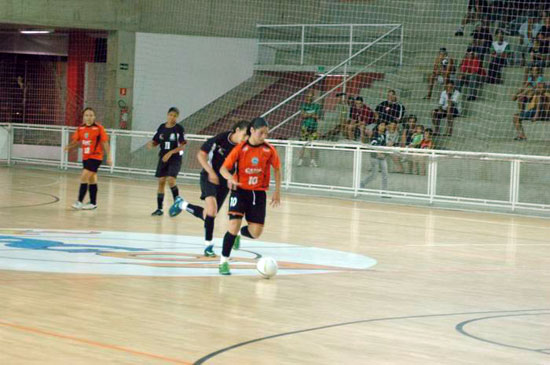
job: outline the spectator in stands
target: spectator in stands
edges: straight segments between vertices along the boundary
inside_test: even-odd
[[[454,80],[455,73],[455,69],[454,60],[448,54],[446,48],[440,48],[438,55],[434,62],[432,74],[430,75],[428,83],[428,92],[425,99],[431,99],[432,95],[432,91],[436,80],[441,84],[445,84],[449,81]]]
[[[373,152],[371,155],[371,170],[369,175],[365,178],[361,184],[362,189],[371,182],[375,178],[380,168],[382,175],[382,190],[387,190],[388,184],[388,167],[386,157],[386,153],[378,152]],[[374,146],[386,146],[386,125],[385,121],[381,121],[378,125],[377,130],[374,132],[370,141],[370,144]]]
[[[386,132],[386,145],[389,147],[399,147],[401,140],[401,134],[399,131],[397,122],[393,121],[388,125]],[[393,153],[391,156],[393,163],[394,172],[401,173],[403,172],[403,167],[400,161],[399,155],[397,153]]]
[[[424,129],[423,125],[419,125],[417,124],[414,129],[410,139],[410,143],[405,146],[408,148],[420,148],[423,139],[424,133]],[[418,160],[418,156],[410,156],[404,157],[401,161],[404,166],[404,170],[408,173],[414,172],[416,175],[416,168]]]
[[[479,26],[478,25],[472,34],[473,39],[472,46],[474,51],[482,62],[483,63],[485,56],[489,53],[493,40],[489,22],[484,20]]]
[[[306,94],[304,102],[301,107],[301,113],[300,115],[302,119],[301,126],[301,141],[312,142],[318,139],[318,122],[320,118],[321,110],[321,105],[313,102],[314,95],[311,91]],[[310,149],[310,166],[317,167],[316,158],[316,153],[315,149]],[[306,148],[306,144],[300,151],[298,166],[302,166]]]
[[[369,141],[373,135],[373,131],[376,126],[376,114],[364,102],[362,97],[358,96],[355,99],[350,111],[350,117],[351,121],[348,125],[348,138],[351,140],[356,140],[358,134],[360,137],[360,141],[365,143],[365,134]]]
[[[474,52],[472,47],[468,47],[467,52],[460,66],[460,72],[458,78],[458,89],[466,95],[464,91],[465,85],[469,89],[467,100],[472,101],[477,99],[478,93],[482,83],[482,81],[486,73],[482,66],[482,62],[481,61]]]
[[[434,149],[435,145],[432,138],[433,132],[431,128],[426,128],[424,132],[423,138],[420,144],[420,149]],[[414,167],[419,167],[420,171],[419,170],[420,175],[426,175],[426,163],[429,156],[417,156],[419,159],[416,160],[416,166],[415,166],[413,161],[413,172],[417,173]]]
[[[401,141],[401,147],[406,147],[411,143],[413,134],[414,134],[416,129],[417,123],[417,118],[416,116],[411,114],[407,118],[407,120],[403,127]]]
[[[378,121],[383,121],[388,124],[394,121],[400,124],[405,115],[405,107],[398,101],[396,91],[391,89],[388,92],[387,100],[382,102],[376,107],[375,112],[377,113]]]
[[[513,101],[518,101],[518,106],[520,113],[525,110],[525,105],[529,102],[534,93],[537,83],[544,83],[544,77],[542,73],[542,68],[535,66],[528,68],[526,79],[523,85],[513,97]]]
[[[518,141],[526,140],[527,138],[524,131],[522,123],[523,120],[529,120],[533,122],[543,119],[547,120],[550,116],[550,96],[546,89],[545,83],[538,83],[534,93],[526,107],[522,112],[514,115],[514,125],[518,134],[514,139]]]
[[[550,56],[550,13],[545,11],[543,18],[543,22],[544,24],[537,35],[537,39],[539,42],[539,53],[538,58],[533,60],[533,62],[538,61],[540,67],[545,67],[548,65],[548,61]]]
[[[461,110],[461,93],[457,90],[456,90],[453,82],[449,81],[446,85],[445,90],[441,92],[438,108],[432,111],[432,124],[435,130],[434,135],[438,136],[439,135],[441,119],[445,118],[447,121],[447,131],[444,135],[451,136],[453,132],[453,124],[454,118],[460,116]]]
[[[460,26],[455,33],[455,36],[464,36],[464,26],[470,23],[474,23],[488,18],[490,10],[487,0],[469,0],[468,4],[467,13],[463,19]]]
[[[522,59],[522,66],[525,66],[527,58],[526,56],[530,54],[533,47],[533,42],[536,38],[542,27],[542,25],[537,18],[529,17],[527,21],[522,24],[518,32],[520,37],[519,39],[520,43],[519,51],[520,51]]]
[[[324,137],[332,140],[336,137],[342,134],[342,136],[347,137],[347,133],[348,125],[350,121],[350,98],[353,103],[354,98],[350,97],[349,99],[345,93],[339,93],[335,95],[338,99],[338,103],[336,105],[334,110],[336,115],[336,124],[334,128],[327,133]]]
[[[416,125],[415,131],[412,136],[411,141],[411,143],[406,147],[413,148],[420,148],[421,143],[424,135],[424,126],[422,125]]]
[[[504,40],[504,35],[501,29],[497,29],[496,34],[495,33],[497,40],[492,43],[491,54],[488,71],[488,77],[487,82],[494,84],[502,84],[502,68],[506,66],[510,52],[510,47],[509,43]]]

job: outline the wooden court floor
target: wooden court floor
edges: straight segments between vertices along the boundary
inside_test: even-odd
[[[344,270],[318,274],[280,275],[268,281],[256,275],[213,276],[157,276],[153,266],[150,275],[125,275],[70,272],[86,264],[68,245],[42,251],[31,245],[34,231],[120,232],[120,243],[145,235],[202,236],[201,221],[183,213],[177,218],[149,216],[156,206],[156,181],[100,177],[97,211],[73,211],[70,206],[77,194],[78,178],[76,174],[0,166],[0,364],[414,364],[550,364],[550,223],[548,219],[422,208],[283,194],[282,207],[268,210],[267,224],[261,240],[278,247],[276,252],[300,259],[300,252],[314,252],[307,260],[329,260],[342,252],[376,260],[377,264],[365,270]],[[197,185],[180,185],[181,193],[194,204],[200,201]],[[222,237],[227,221],[224,213],[217,220],[215,237]],[[28,246],[15,248],[22,233],[29,232]],[[243,241],[243,249],[254,248],[255,242]],[[93,270],[103,262],[87,264]],[[167,191],[165,206],[172,200]],[[80,243],[89,236],[81,232]],[[68,265],[68,272],[55,272]],[[99,257],[93,251],[85,257]],[[171,268],[162,268],[169,275]]]

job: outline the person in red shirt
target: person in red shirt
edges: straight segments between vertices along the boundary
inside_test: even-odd
[[[350,117],[351,121],[348,127],[348,138],[351,140],[355,140],[357,131],[359,131],[360,135],[361,141],[364,141],[366,135],[369,141],[373,134],[374,127],[376,127],[375,121],[377,118],[375,112],[365,104],[362,97],[358,96],[355,100],[351,108],[350,113]]]
[[[272,197],[271,204],[274,208],[280,204],[281,170],[280,160],[276,149],[265,141],[268,134],[268,123],[262,118],[254,118],[248,128],[249,139],[235,147],[227,157],[220,170],[221,175],[227,180],[228,186],[232,191],[230,198],[229,213],[229,225],[228,230],[224,237],[222,253],[219,268],[220,275],[231,275],[228,261],[234,244],[237,250],[240,243],[239,228],[241,235],[250,238],[258,238],[262,234],[266,212],[266,192],[269,188],[270,170],[272,166],[275,173],[275,191]],[[241,228],[242,218],[245,217],[249,225]],[[231,169],[235,169],[235,174],[229,173]]]
[[[469,87],[469,91],[467,100],[472,101],[476,100],[485,74],[486,74],[481,61],[474,51],[472,47],[468,47],[467,52],[460,66],[460,74],[458,78],[458,90],[464,94],[462,95],[468,95],[464,91],[463,87],[465,86]]]
[[[103,126],[95,122],[96,117],[95,112],[92,108],[86,108],[83,112],[83,122],[74,133],[72,137],[72,141],[64,148],[66,152],[76,147],[80,144],[82,149],[83,169],[80,179],[81,182],[77,201],[71,206],[75,209],[93,210],[97,208],[97,180],[97,172],[102,162],[105,151],[107,154],[107,164],[112,165],[111,153],[108,141],[108,137]],[[90,203],[83,205],[83,200],[89,189]]]

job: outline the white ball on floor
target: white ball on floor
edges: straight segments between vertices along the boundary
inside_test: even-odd
[[[278,270],[278,265],[275,259],[274,259],[270,257],[263,257],[258,260],[257,265],[257,269],[261,276],[267,279],[272,277],[276,275]]]

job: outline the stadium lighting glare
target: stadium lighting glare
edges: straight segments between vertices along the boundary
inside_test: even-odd
[[[48,34],[53,32],[53,30],[43,29],[31,29],[27,30],[20,30],[20,33],[23,34]]]

